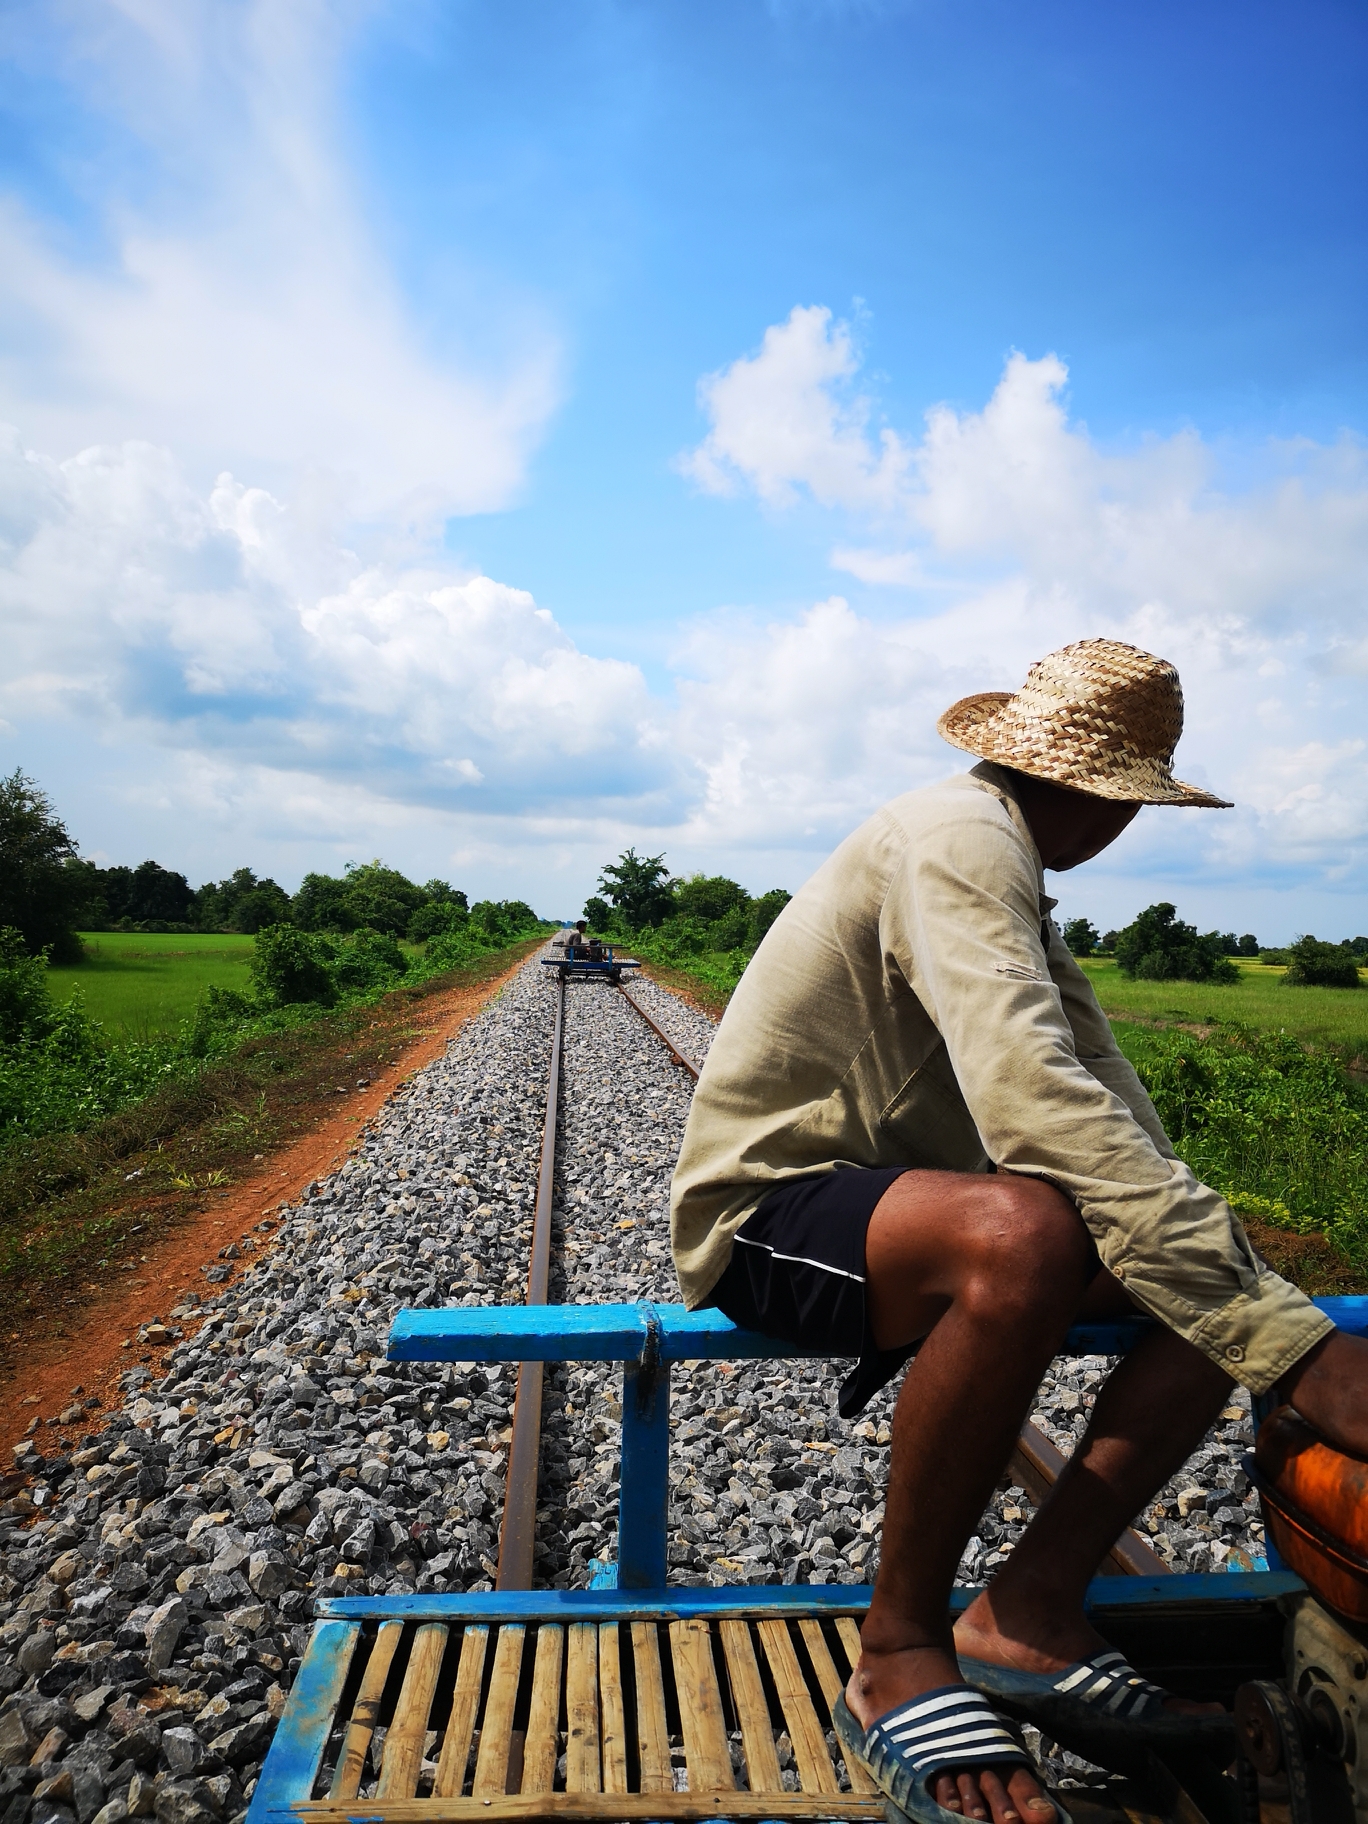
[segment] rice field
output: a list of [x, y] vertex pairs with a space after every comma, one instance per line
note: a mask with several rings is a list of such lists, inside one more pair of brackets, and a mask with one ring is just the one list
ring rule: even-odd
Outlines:
[[88, 1013], [116, 1037], [146, 1039], [174, 1032], [182, 1020], [191, 1017], [205, 989], [211, 985], [246, 992], [254, 939], [250, 936], [231, 934], [177, 935], [103, 932], [81, 934], [86, 956], [79, 964], [51, 967], [48, 978], [54, 1001], [64, 1004], [77, 986], [83, 993]]
[[1236, 960], [1242, 980], [1232, 985], [1128, 980], [1111, 959], [1082, 961], [1104, 1010], [1113, 1020], [1208, 1026], [1238, 1024], [1269, 1032], [1284, 1031], [1297, 1039], [1346, 1054], [1368, 1057], [1368, 979], [1360, 970], [1361, 990], [1283, 986], [1283, 968]]

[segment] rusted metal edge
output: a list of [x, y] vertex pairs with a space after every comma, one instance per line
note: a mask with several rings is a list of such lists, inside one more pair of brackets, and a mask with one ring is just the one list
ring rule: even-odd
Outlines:
[[619, 983], [618, 991], [638, 1013], [657, 1035], [666, 1047], [674, 1061], [686, 1070], [694, 1081], [698, 1080], [700, 1073], [699, 1069], [674, 1043], [634, 997]]
[[[1068, 1460], [1038, 1426], [1027, 1420], [1010, 1459], [1009, 1470], [1038, 1506], [1047, 1497]], [[1172, 1575], [1170, 1568], [1134, 1528], [1127, 1528], [1109, 1550], [1104, 1561], [1122, 1575], [1149, 1576]]]
[[[501, 1590], [531, 1589], [533, 1569], [544, 1368], [540, 1360], [519, 1363], [495, 1588]], [[558, 978], [555, 985], [556, 1003], [543, 1136], [534, 1213], [527, 1297], [527, 1305], [545, 1305], [548, 1294], [552, 1212], [564, 1017], [564, 981]]]

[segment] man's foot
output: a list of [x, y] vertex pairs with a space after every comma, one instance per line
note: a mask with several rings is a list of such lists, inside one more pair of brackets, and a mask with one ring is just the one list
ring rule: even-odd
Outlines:
[[[846, 1703], [863, 1729], [894, 1709], [938, 1687], [964, 1684], [953, 1653], [939, 1646], [922, 1646], [886, 1653], [863, 1651], [845, 1690]], [[942, 1773], [927, 1782], [932, 1797], [946, 1810], [974, 1820], [991, 1820], [991, 1824], [1051, 1824], [1058, 1814], [1029, 1769], [983, 1768], [976, 1772]]]
[[[1068, 1667], [1110, 1649], [1110, 1644], [1091, 1626], [1080, 1608], [1070, 1614], [1067, 1605], [1053, 1601], [1034, 1603], [1014, 1600], [1010, 1587], [1003, 1589], [1001, 1582], [982, 1592], [954, 1625], [955, 1649], [964, 1657], [1015, 1670], [1041, 1674], [1064, 1671]], [[1163, 1707], [1176, 1714], [1196, 1715], [1223, 1714], [1223, 1706], [1167, 1696]]]

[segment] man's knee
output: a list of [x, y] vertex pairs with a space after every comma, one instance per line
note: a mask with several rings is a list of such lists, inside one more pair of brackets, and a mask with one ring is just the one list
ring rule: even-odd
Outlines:
[[982, 1219], [973, 1225], [969, 1240], [967, 1292], [1011, 1305], [1039, 1303], [1040, 1299], [1077, 1299], [1086, 1285], [1095, 1257], [1085, 1224], [1069, 1200], [1051, 1185], [1033, 1178], [999, 1174], [986, 1185]]

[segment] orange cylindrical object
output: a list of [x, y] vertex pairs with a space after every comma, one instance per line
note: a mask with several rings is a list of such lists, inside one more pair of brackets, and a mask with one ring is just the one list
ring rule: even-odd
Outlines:
[[1291, 1406], [1276, 1408], [1259, 1430], [1254, 1461], [1264, 1480], [1263, 1497], [1266, 1524], [1280, 1555], [1326, 1604], [1359, 1623], [1368, 1621], [1368, 1463], [1328, 1446]]

